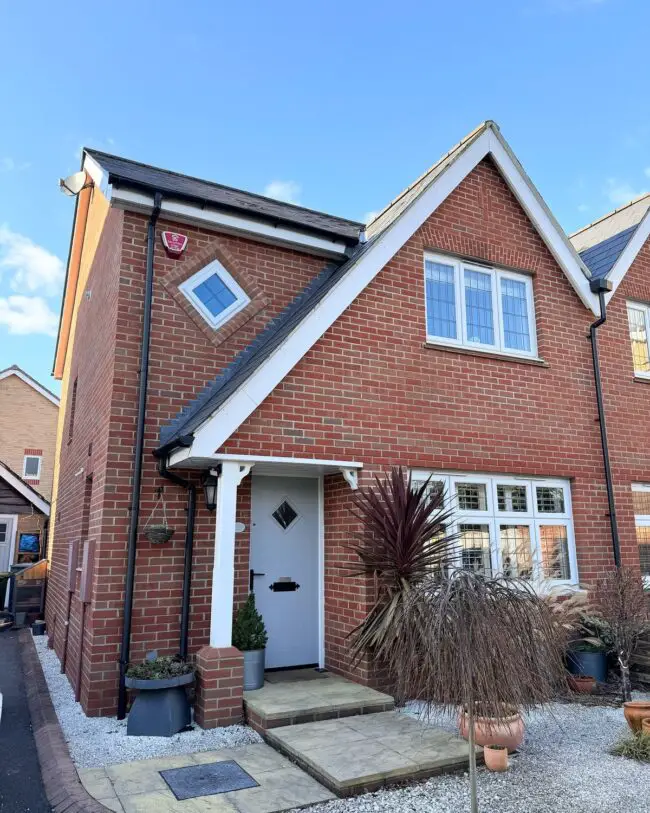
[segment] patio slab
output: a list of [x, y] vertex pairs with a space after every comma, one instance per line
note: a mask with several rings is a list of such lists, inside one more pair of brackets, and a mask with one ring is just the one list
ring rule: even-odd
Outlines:
[[[334, 799], [334, 795], [309, 775], [266, 744], [260, 743], [241, 747], [161, 759], [143, 760], [100, 768], [78, 770], [81, 782], [90, 794], [110, 810], [120, 813], [274, 813]], [[234, 761], [258, 784], [254, 787], [178, 800], [161, 775], [160, 771]]]
[[299, 679], [292, 676], [290, 680], [281, 680], [274, 675], [261, 689], [244, 693], [244, 706], [248, 723], [261, 733], [273, 728], [323, 720], [388, 711], [394, 708], [394, 699], [389, 695], [329, 673], [319, 674], [319, 678]]
[[302, 767], [320, 782], [339, 796], [346, 796], [374, 790], [386, 785], [427, 778], [436, 774], [464, 770], [468, 764], [468, 745], [462, 738], [398, 712], [387, 712], [342, 719], [336, 719], [277, 728], [266, 732], [267, 741]]

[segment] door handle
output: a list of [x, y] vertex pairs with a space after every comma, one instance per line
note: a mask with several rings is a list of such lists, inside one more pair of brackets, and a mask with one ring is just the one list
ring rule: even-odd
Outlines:
[[254, 569], [250, 569], [249, 574], [249, 592], [254, 592], [254, 578], [257, 577], [267, 575], [264, 573], [255, 572]]

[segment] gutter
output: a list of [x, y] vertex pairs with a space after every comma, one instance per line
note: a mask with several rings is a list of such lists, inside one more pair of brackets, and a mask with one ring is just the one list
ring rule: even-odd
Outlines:
[[137, 540], [140, 508], [140, 503], [147, 394], [153, 289], [155, 234], [157, 221], [161, 210], [162, 196], [160, 192], [154, 194], [154, 207], [148, 224], [145, 293], [143, 317], [143, 326], [140, 362], [138, 408], [135, 445], [133, 478], [127, 552], [127, 568], [125, 584], [124, 619], [119, 663], [120, 667], [117, 719], [122, 720], [126, 715], [127, 695], [125, 683], [126, 670], [129, 663]]
[[620, 542], [615, 504], [613, 481], [608, 443], [599, 358], [597, 336], [597, 329], [606, 322], [607, 317], [605, 296], [612, 291], [613, 287], [611, 280], [604, 278], [591, 278], [590, 283], [591, 291], [598, 295], [600, 308], [600, 317], [590, 325], [589, 335], [592, 351], [592, 357], [601, 441], [605, 475], [614, 563], [616, 568], [620, 568], [621, 564]]

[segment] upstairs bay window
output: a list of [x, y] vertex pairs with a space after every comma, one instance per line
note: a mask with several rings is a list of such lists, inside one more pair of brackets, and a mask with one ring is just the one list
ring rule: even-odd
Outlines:
[[425, 258], [425, 280], [427, 340], [433, 343], [464, 347], [508, 355], [535, 357], [537, 353], [532, 281], [528, 276], [426, 253]]
[[637, 303], [628, 302], [627, 305], [630, 339], [634, 370], [635, 375], [650, 378], [650, 347], [649, 343], [650, 329], [650, 310], [648, 306]]
[[[458, 534], [458, 566], [490, 576], [501, 575], [526, 579], [536, 584], [569, 585], [577, 583], [577, 574], [569, 482], [562, 480], [546, 480], [454, 473], [433, 473], [430, 490], [443, 488], [448, 505], [454, 513], [452, 530]], [[411, 478], [415, 484], [426, 480], [430, 473], [425, 471], [414, 471]]]

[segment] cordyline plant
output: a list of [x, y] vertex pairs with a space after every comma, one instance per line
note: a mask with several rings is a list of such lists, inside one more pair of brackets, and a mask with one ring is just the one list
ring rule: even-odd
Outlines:
[[650, 631], [650, 621], [648, 615], [648, 600], [638, 571], [623, 566], [609, 572], [597, 582], [592, 599], [595, 613], [608, 626], [611, 643], [611, 650], [616, 656], [620, 672], [622, 698], [624, 702], [631, 701], [630, 662], [641, 637]]
[[373, 578], [375, 590], [375, 602], [364, 621], [350, 634], [352, 655], [355, 662], [368, 653], [380, 661], [397, 644], [393, 637], [399, 633], [399, 619], [402, 607], [412, 588], [435, 573], [441, 574], [456, 555], [457, 536], [448, 531], [454, 512], [445, 507], [445, 492], [431, 487], [430, 479], [413, 484], [402, 468], [394, 468], [382, 479], [376, 477], [374, 486], [358, 490], [355, 494], [352, 512], [361, 523], [361, 531], [356, 534], [356, 543], [353, 548], [360, 560], [360, 567], [351, 573], [355, 576], [364, 575]]

